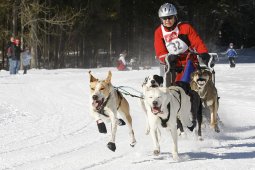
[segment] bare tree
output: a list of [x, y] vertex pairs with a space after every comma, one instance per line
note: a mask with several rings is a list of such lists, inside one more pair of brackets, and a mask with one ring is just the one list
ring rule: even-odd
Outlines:
[[[31, 47], [32, 55], [32, 60], [31, 66], [37, 68], [39, 63], [38, 59], [41, 58], [41, 53], [46, 50], [43, 50], [45, 43], [43, 43], [46, 35], [50, 35], [59, 37], [59, 46], [62, 46], [63, 41], [61, 38], [63, 31], [67, 31], [71, 29], [75, 22], [75, 19], [80, 15], [82, 10], [77, 11], [70, 7], [63, 8], [57, 7], [51, 7], [47, 6], [45, 2], [43, 4], [38, 0], [21, 0], [20, 6], [20, 10], [22, 37], [27, 45]], [[57, 57], [59, 60], [61, 56], [60, 52], [61, 50], [59, 47], [56, 53], [57, 53]], [[59, 33], [59, 29], [62, 30]], [[38, 49], [40, 53], [39, 55]], [[42, 54], [45, 55], [47, 54]]]

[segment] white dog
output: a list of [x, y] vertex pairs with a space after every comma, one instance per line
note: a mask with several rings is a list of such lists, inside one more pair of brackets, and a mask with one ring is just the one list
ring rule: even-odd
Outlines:
[[[143, 91], [143, 95], [148, 88], [153, 88], [162, 87], [163, 85], [163, 80], [164, 80], [162, 76], [156, 75], [151, 75], [147, 77], [146, 77], [142, 85]], [[147, 111], [144, 103], [144, 99], [140, 99], [141, 103], [143, 109], [146, 114], [146, 127], [145, 134], [148, 135], [150, 131], [150, 129], [147, 116]], [[160, 130], [158, 133], [160, 134]]]
[[[149, 88], [145, 91], [144, 96], [145, 106], [147, 111], [148, 121], [150, 129], [150, 134], [151, 134], [154, 146], [154, 152], [153, 150], [154, 155], [160, 155], [160, 150], [159, 141], [157, 132], [160, 125], [167, 130], [171, 134], [173, 141], [173, 145], [172, 154], [174, 161], [179, 159], [178, 155], [177, 134], [177, 119], [178, 117], [184, 126], [184, 127], [191, 126], [192, 124], [190, 117], [191, 114], [187, 114], [186, 110], [190, 112], [190, 104], [186, 107], [181, 108], [181, 99], [179, 94], [173, 90], [167, 89], [169, 88], [160, 87], [158, 88]], [[179, 87], [176, 87], [176, 90], [183, 90]]]
[[[100, 80], [96, 79], [89, 71], [90, 79], [90, 88], [91, 96], [90, 94], [91, 104], [91, 108], [90, 113], [97, 123], [98, 127], [100, 133], [107, 133], [107, 130], [104, 121], [111, 122], [111, 139], [107, 146], [110, 150], [114, 151], [116, 150], [115, 139], [117, 129], [117, 125], [125, 125], [125, 122], [126, 122], [129, 129], [129, 133], [131, 138], [131, 142], [130, 145], [133, 146], [135, 145], [136, 141], [134, 134], [134, 132], [132, 126], [132, 119], [129, 110], [129, 105], [127, 101], [122, 95], [121, 93], [114, 89], [114, 88], [111, 83], [111, 79], [112, 75], [110, 71], [109, 70], [107, 78], [104, 80]], [[117, 114], [118, 112], [121, 117], [126, 121], [121, 120], [123, 119], [118, 119]]]

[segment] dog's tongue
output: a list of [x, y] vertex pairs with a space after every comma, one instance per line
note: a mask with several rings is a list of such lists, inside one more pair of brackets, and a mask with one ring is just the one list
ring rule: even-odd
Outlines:
[[92, 105], [98, 110], [99, 110], [103, 102], [103, 98], [101, 101], [95, 100], [92, 102]]
[[93, 101], [92, 105], [96, 108], [97, 108], [99, 104], [98, 101]]
[[152, 113], [156, 114], [160, 112], [160, 108], [158, 107], [152, 107]]

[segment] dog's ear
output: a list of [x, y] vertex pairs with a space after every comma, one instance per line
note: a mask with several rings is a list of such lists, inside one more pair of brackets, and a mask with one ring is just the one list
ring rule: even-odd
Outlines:
[[195, 72], [191, 73], [190, 76], [191, 80], [195, 79], [194, 78]]
[[106, 83], [110, 83], [111, 81], [112, 74], [110, 70], [108, 73], [108, 75], [105, 81]]
[[155, 75], [152, 77], [156, 80], [155, 81], [159, 83], [159, 85], [163, 85], [163, 82], [164, 80], [162, 76]]
[[212, 73], [210, 71], [206, 70], [205, 71], [207, 75], [208, 73], [209, 79], [210, 80], [212, 80]]
[[99, 80], [95, 78], [91, 73], [91, 71], [89, 71], [90, 78], [90, 82], [98, 81]]

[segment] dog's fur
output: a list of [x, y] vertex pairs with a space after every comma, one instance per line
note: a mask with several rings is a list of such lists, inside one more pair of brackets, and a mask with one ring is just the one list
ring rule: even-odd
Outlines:
[[[96, 78], [89, 71], [90, 81], [90, 90], [91, 108], [90, 112], [93, 118], [94, 118], [98, 125], [102, 126], [103, 124], [104, 128], [105, 126], [103, 121], [110, 121], [111, 123], [111, 137], [110, 141], [107, 146], [110, 150], [115, 151], [116, 147], [115, 143], [115, 139], [117, 128], [118, 123], [121, 123], [117, 116], [117, 112], [122, 117], [127, 124], [127, 125], [129, 129], [129, 133], [131, 138], [131, 142], [130, 145], [133, 146], [135, 145], [136, 141], [134, 134], [134, 132], [132, 126], [132, 119], [130, 114], [128, 101], [123, 97], [121, 93], [114, 89], [113, 85], [111, 84], [111, 80], [112, 74], [109, 70], [107, 78], [104, 80], [100, 80]], [[100, 133], [106, 133], [106, 127], [104, 131]]]
[[[158, 136], [158, 128], [160, 125], [167, 130], [171, 134], [173, 141], [173, 146], [172, 155], [174, 160], [178, 160], [178, 156], [177, 133], [177, 117], [185, 127], [190, 126], [192, 123], [190, 117], [191, 114], [186, 114], [190, 111], [191, 107], [189, 98], [185, 99], [181, 99], [181, 96], [178, 91], [182, 94], [186, 95], [182, 88], [176, 86], [169, 88], [162, 87], [154, 88], [147, 88], [144, 93], [144, 97], [145, 105], [147, 111], [148, 121], [150, 129], [150, 134], [151, 134], [154, 146], [154, 152], [153, 150], [154, 155], [159, 155], [160, 151], [159, 141]], [[187, 104], [182, 106], [181, 102], [185, 102]]]
[[191, 89], [197, 91], [202, 101], [204, 106], [209, 108], [210, 112], [210, 124], [213, 129], [217, 132], [220, 132], [220, 130], [218, 126], [218, 120], [217, 122], [218, 113], [217, 115], [219, 105], [218, 96], [217, 90], [212, 80], [212, 74], [210, 71], [203, 69], [199, 69], [191, 74], [191, 81], [190, 86], [191, 84]]

